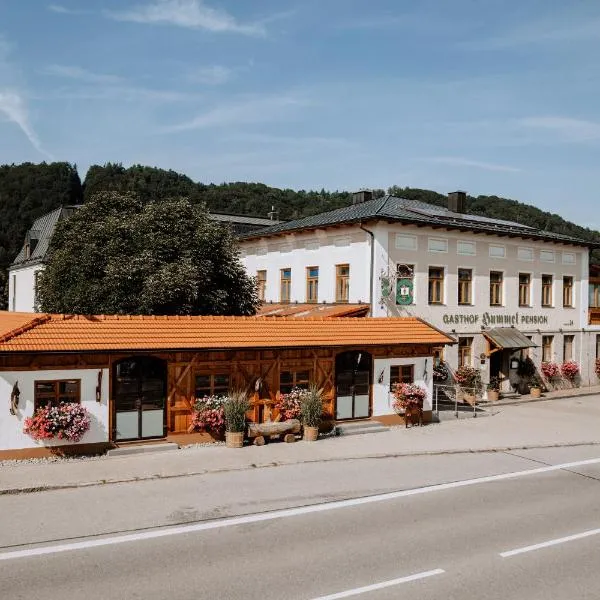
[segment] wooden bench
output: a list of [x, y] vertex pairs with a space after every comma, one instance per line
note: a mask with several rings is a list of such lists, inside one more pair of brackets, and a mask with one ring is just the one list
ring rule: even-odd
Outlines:
[[272, 438], [276, 436], [283, 436], [283, 440], [288, 443], [296, 442], [296, 434], [300, 433], [301, 425], [299, 419], [291, 419], [283, 421], [270, 421], [262, 423], [249, 423], [248, 428], [247, 437], [253, 440], [254, 445], [261, 446], [265, 444], [267, 438]]

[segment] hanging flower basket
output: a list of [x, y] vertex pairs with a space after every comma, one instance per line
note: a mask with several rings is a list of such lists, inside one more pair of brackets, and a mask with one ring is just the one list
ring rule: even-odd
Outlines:
[[572, 382], [576, 378], [580, 371], [579, 366], [575, 361], [567, 361], [562, 364], [561, 369], [562, 376]]
[[423, 388], [414, 384], [401, 383], [395, 385], [393, 391], [394, 396], [393, 407], [395, 411], [399, 413], [417, 407], [422, 407], [425, 399], [427, 398], [427, 391]]
[[25, 419], [23, 431], [37, 441], [50, 440], [63, 440], [71, 442], [79, 442], [83, 436], [90, 428], [90, 419], [88, 411], [79, 403], [62, 403], [57, 406], [48, 406], [37, 409], [33, 416]]

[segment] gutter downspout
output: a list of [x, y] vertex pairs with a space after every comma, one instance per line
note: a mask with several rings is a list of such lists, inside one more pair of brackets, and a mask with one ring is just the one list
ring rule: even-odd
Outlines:
[[359, 224], [360, 229], [366, 232], [370, 236], [371, 240], [370, 249], [371, 249], [370, 264], [370, 274], [369, 281], [370, 285], [369, 290], [369, 302], [370, 306], [371, 316], [373, 316], [374, 307], [373, 304], [373, 294], [374, 272], [374, 268], [375, 250], [374, 246], [375, 238], [374, 234], [371, 230], [367, 229], [360, 222]]

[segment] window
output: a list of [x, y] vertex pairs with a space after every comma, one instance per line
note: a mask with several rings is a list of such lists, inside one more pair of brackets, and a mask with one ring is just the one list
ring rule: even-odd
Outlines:
[[443, 302], [444, 269], [439, 267], [430, 267], [429, 270], [429, 293], [428, 291], [429, 304], [442, 304]]
[[555, 263], [555, 254], [553, 251], [543, 250], [541, 251], [540, 252], [540, 260], [543, 262]]
[[491, 245], [489, 247], [489, 256], [493, 258], [505, 258], [506, 254], [506, 250], [505, 246]]
[[576, 255], [573, 253], [563, 253], [562, 256], [562, 263], [566, 265], [575, 265], [576, 263]]
[[448, 240], [444, 239], [434, 238], [428, 238], [428, 248], [429, 252], [444, 253], [448, 253]]
[[458, 269], [458, 304], [464, 305], [468, 305], [472, 304], [472, 269]]
[[433, 363], [436, 367], [437, 366], [444, 360], [444, 349], [442, 348], [434, 348], [433, 351]]
[[336, 265], [336, 302], [344, 303], [349, 301], [349, 284], [350, 268], [348, 264], [341, 265]]
[[417, 240], [416, 236], [412, 235], [400, 234], [396, 234], [395, 239], [395, 246], [397, 249], [410, 250], [417, 250]]
[[266, 285], [267, 277], [267, 270], [258, 270], [257, 273], [257, 288], [258, 296], [261, 301], [265, 300]]
[[575, 335], [564, 335], [563, 342], [563, 361], [569, 361], [573, 360], [574, 336]]
[[57, 405], [62, 402], [69, 403], [80, 403], [81, 399], [80, 392], [80, 379], [72, 380], [40, 381], [34, 381], [34, 410], [49, 405]]
[[279, 390], [282, 394], [290, 392], [294, 387], [298, 387], [306, 389], [308, 388], [310, 380], [310, 370], [305, 370], [293, 371], [285, 370], [280, 372], [280, 381]]
[[468, 241], [457, 241], [457, 254], [461, 255], [476, 256], [476, 243]]
[[600, 308], [600, 283], [591, 283], [589, 287], [589, 304], [590, 308]]
[[531, 278], [530, 274], [523, 274], [522, 272], [519, 276], [519, 306], [530, 306], [530, 284]]
[[318, 302], [318, 287], [319, 267], [309, 267], [306, 269], [307, 277], [307, 282], [306, 301], [310, 303], [314, 303]]
[[552, 307], [552, 303], [553, 299], [552, 297], [553, 279], [552, 275], [542, 275], [542, 292], [541, 303], [542, 307]]
[[461, 337], [458, 344], [459, 350], [459, 367], [464, 366], [472, 366], [472, 353], [473, 337]]
[[27, 260], [31, 258], [31, 247], [29, 243], [26, 243], [24, 247], [24, 251], [25, 259]]
[[228, 394], [230, 381], [229, 374], [223, 373], [219, 374], [212, 373], [208, 374], [196, 374], [195, 379], [195, 398], [201, 398], [213, 395], [224, 395]]
[[291, 298], [291, 271], [290, 267], [285, 269], [281, 269], [280, 274], [280, 302], [285, 303], [290, 302]]
[[503, 273], [496, 271], [490, 271], [490, 306], [501, 306], [503, 300], [502, 296], [503, 278]]
[[553, 353], [553, 336], [542, 336], [542, 362], [551, 362]]
[[563, 307], [574, 307], [573, 298], [573, 276], [563, 276]]
[[390, 367], [390, 390], [392, 391], [395, 385], [401, 383], [414, 383], [414, 365], [394, 365]]
[[532, 248], [524, 247], [519, 247], [517, 252], [518, 258], [519, 260], [523, 261], [527, 261], [529, 262], [534, 260], [534, 252]]

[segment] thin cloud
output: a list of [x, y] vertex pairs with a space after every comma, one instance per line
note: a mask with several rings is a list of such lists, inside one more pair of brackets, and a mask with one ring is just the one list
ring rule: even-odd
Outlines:
[[118, 11], [106, 11], [105, 15], [115, 20], [147, 24], [155, 24], [172, 25], [192, 29], [206, 30], [217, 33], [236, 33], [257, 36], [262, 36], [266, 34], [264, 23], [241, 23], [226, 11], [209, 7], [201, 0], [157, 0], [150, 4], [137, 6], [130, 10]]
[[34, 148], [39, 152], [52, 159], [52, 156], [44, 150], [38, 137], [30, 123], [27, 109], [21, 96], [15, 91], [6, 90], [0, 92], [0, 114], [2, 114], [11, 122], [17, 125], [28, 139]]
[[188, 73], [187, 78], [189, 82], [210, 85], [222, 85], [231, 79], [233, 71], [226, 67], [219, 65], [212, 65], [214, 66], [201, 67]]
[[258, 97], [245, 99], [237, 103], [222, 105], [207, 111], [186, 122], [168, 127], [162, 130], [166, 133], [221, 127], [237, 124], [252, 124], [272, 121], [287, 115], [291, 109], [308, 104], [305, 100], [289, 95]]
[[73, 9], [60, 5], [55, 4], [51, 4], [47, 7], [49, 11], [61, 14], [75, 15], [90, 14], [90, 11], [82, 9]]
[[106, 84], [117, 84], [123, 81], [123, 79], [115, 75], [103, 74], [98, 74], [76, 66], [64, 65], [58, 65], [50, 65], [43, 69], [43, 73], [53, 76], [80, 81], [80, 82]]
[[462, 157], [440, 156], [442, 157], [433, 157], [426, 159], [429, 162], [461, 167], [470, 167], [490, 171], [515, 173], [523, 171], [521, 169], [503, 164], [491, 163], [473, 160]]
[[556, 133], [561, 136], [564, 140], [577, 142], [599, 140], [600, 138], [600, 123], [565, 117], [547, 116], [545, 117], [532, 117], [520, 119], [518, 122], [521, 126], [532, 129], [543, 130]]

